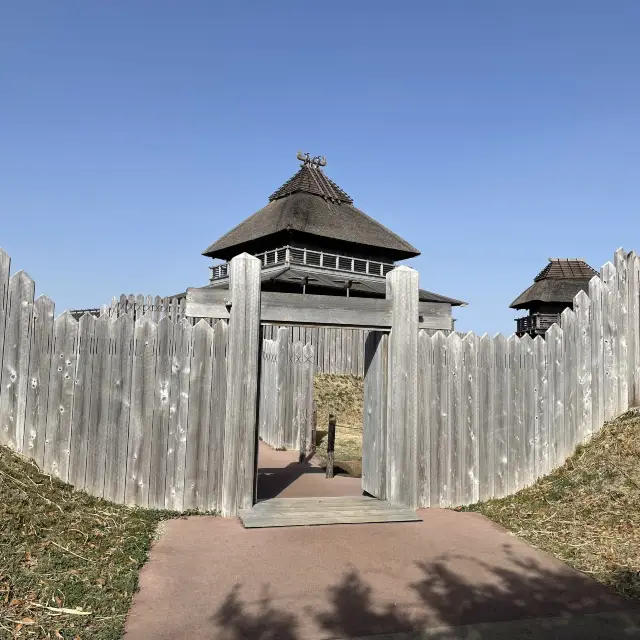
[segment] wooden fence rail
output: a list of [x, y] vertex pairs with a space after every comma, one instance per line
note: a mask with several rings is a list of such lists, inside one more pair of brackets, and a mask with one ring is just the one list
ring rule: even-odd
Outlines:
[[300, 342], [290, 343], [287, 328], [280, 328], [276, 340], [263, 340], [260, 383], [259, 416], [259, 434], [264, 442], [275, 448], [299, 449], [302, 437], [306, 443], [306, 448], [310, 451], [313, 422], [313, 382], [315, 365], [312, 345]]

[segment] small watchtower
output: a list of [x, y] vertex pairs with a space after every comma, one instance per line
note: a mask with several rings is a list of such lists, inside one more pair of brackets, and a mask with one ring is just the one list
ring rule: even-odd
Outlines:
[[519, 337], [528, 334], [532, 337], [539, 335], [543, 336], [552, 325], [559, 322], [560, 315], [565, 308], [573, 308], [573, 298], [581, 290], [588, 292], [588, 285], [592, 277], [599, 274], [582, 259], [554, 258], [549, 258], [549, 263], [534, 279], [534, 283], [511, 303], [510, 308], [528, 310], [529, 315], [516, 319], [517, 327], [516, 333]]

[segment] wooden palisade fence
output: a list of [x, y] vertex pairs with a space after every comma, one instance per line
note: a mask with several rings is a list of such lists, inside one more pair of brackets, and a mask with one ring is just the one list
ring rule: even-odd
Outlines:
[[[254, 499], [260, 368], [260, 345], [261, 322], [378, 327], [367, 335], [364, 363], [365, 382], [363, 488], [379, 498], [411, 506], [445, 506], [504, 496], [530, 484], [560, 464], [607, 421], [640, 403], [640, 257], [620, 249], [576, 300], [544, 338], [495, 337], [419, 331], [418, 273], [402, 266], [388, 273], [386, 300], [339, 300], [327, 297], [260, 292], [260, 260], [244, 253], [230, 261], [231, 289], [223, 294], [206, 288], [188, 291], [184, 322], [144, 315], [134, 321], [129, 312], [118, 317], [85, 315], [78, 322], [67, 312], [54, 319], [54, 304], [44, 296], [34, 301], [34, 282], [22, 271], [9, 278], [9, 256], [0, 250], [0, 442], [34, 459], [46, 471], [95, 495], [138, 506], [219, 510], [226, 516], [251, 506]], [[192, 317], [210, 318], [192, 325]], [[281, 385], [286, 378], [270, 373]], [[270, 383], [262, 375], [263, 393]]]
[[300, 342], [290, 343], [287, 328], [280, 328], [276, 340], [263, 340], [260, 382], [259, 415], [259, 435], [265, 443], [275, 448], [300, 449], [301, 437], [306, 444], [306, 449], [310, 449], [313, 423], [313, 383], [315, 366], [312, 345]]
[[562, 313], [560, 326], [554, 324], [543, 338], [466, 335], [463, 339], [457, 334], [428, 336], [421, 331], [418, 336], [417, 441], [418, 494], [415, 501], [420, 506], [452, 506], [512, 494], [563, 464], [579, 444], [586, 443], [604, 424], [640, 402], [640, 257], [617, 250], [613, 264], [607, 262], [589, 284], [589, 295], [582, 291], [574, 298], [574, 310], [567, 309]]

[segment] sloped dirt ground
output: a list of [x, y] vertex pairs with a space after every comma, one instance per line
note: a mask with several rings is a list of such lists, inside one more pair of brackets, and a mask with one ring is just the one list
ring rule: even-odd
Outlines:
[[605, 425], [588, 444], [581, 446], [563, 466], [530, 487], [512, 496], [473, 505], [464, 510], [478, 511], [530, 543], [615, 590], [620, 596], [640, 601], [640, 410], [636, 409]]

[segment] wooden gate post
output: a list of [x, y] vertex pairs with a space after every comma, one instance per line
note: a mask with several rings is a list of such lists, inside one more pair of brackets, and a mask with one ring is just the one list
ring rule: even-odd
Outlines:
[[222, 503], [222, 516], [234, 516], [239, 509], [252, 507], [253, 501], [257, 431], [257, 410], [259, 358], [260, 319], [261, 260], [246, 253], [231, 259], [229, 289], [232, 304], [229, 323], [227, 361], [227, 396], [224, 435]]
[[417, 485], [418, 467], [417, 444], [417, 374], [419, 276], [418, 272], [406, 266], [399, 266], [387, 274], [387, 298], [391, 298], [392, 318], [392, 327], [389, 340], [389, 369], [388, 382], [387, 425], [386, 497], [392, 504], [406, 505], [413, 508], [417, 507], [418, 490]]

